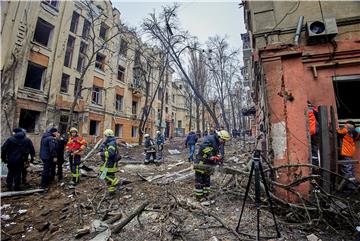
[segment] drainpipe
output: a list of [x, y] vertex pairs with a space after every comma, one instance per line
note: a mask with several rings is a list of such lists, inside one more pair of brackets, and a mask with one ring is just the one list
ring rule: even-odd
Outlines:
[[300, 35], [301, 33], [304, 17], [305, 16], [299, 16], [297, 26], [295, 35], [294, 42], [296, 46], [299, 46]]

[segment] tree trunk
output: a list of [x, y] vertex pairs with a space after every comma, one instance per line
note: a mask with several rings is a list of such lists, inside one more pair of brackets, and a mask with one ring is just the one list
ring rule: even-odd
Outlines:
[[189, 133], [192, 129], [192, 97], [190, 97], [189, 100], [190, 101], [189, 106], [190, 106], [189, 111]]
[[203, 104], [202, 105], [202, 134], [203, 136], [206, 130], [205, 123], [205, 108]]
[[197, 98], [196, 100], [196, 128], [197, 132], [200, 132], [200, 102]]

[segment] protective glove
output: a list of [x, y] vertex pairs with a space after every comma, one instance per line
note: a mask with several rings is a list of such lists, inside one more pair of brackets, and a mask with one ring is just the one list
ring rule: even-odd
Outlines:
[[210, 157], [210, 160], [216, 162], [217, 162], [221, 161], [221, 157], [217, 155], [218, 156], [214, 156]]

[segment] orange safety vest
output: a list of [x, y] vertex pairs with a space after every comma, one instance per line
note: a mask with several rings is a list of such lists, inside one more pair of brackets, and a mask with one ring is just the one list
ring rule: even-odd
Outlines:
[[341, 146], [340, 144], [341, 150], [341, 155], [344, 156], [352, 158], [354, 156], [355, 152], [355, 142], [353, 137], [349, 134], [347, 129], [346, 128], [342, 128], [342, 129], [337, 130], [337, 133], [342, 136], [343, 136], [341, 139]]
[[316, 118], [314, 113], [315, 111], [318, 112], [317, 108], [312, 106], [309, 106], [308, 109], [309, 126], [310, 131], [310, 135], [312, 135], [316, 134]]
[[75, 154], [80, 155], [81, 155], [87, 144], [87, 143], [83, 137], [79, 136], [74, 136], [76, 137], [69, 137], [68, 143], [66, 145], [66, 152], [74, 152], [79, 150], [80, 151]]

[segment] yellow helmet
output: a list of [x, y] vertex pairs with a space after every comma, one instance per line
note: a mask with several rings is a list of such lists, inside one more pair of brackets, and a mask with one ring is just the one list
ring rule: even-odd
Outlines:
[[229, 141], [231, 138], [229, 132], [225, 130], [223, 130], [216, 132], [216, 133], [220, 139], [224, 140], [225, 141]]
[[74, 127], [72, 127], [69, 132], [72, 133], [70, 132], [74, 132], [78, 133], [78, 130]]
[[114, 136], [114, 132], [110, 129], [106, 129], [104, 132], [104, 136], [109, 137], [110, 136]]

